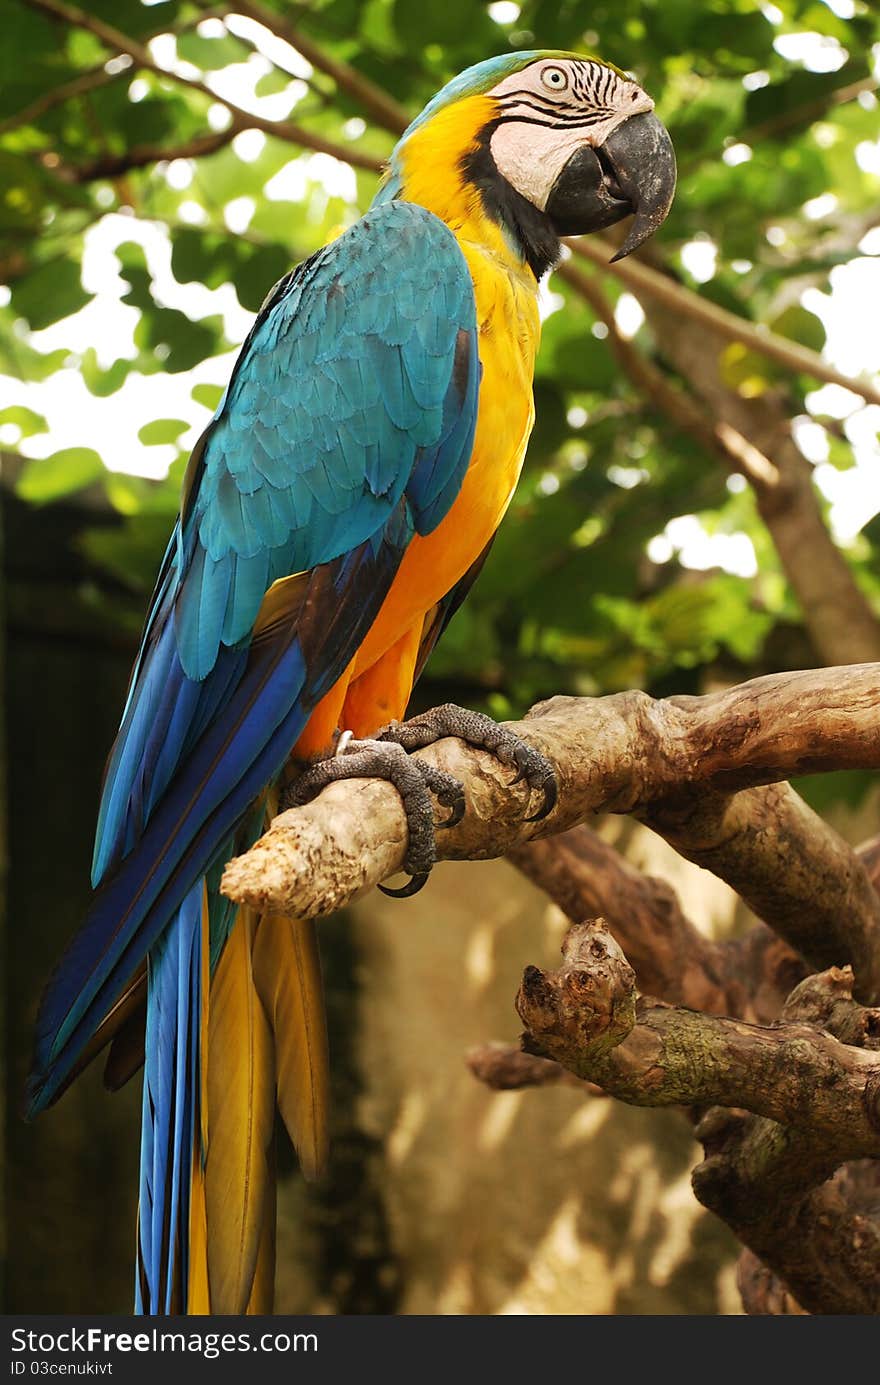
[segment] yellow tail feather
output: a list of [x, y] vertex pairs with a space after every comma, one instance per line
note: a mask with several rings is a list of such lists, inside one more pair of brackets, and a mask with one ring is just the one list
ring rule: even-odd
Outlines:
[[253, 979], [274, 1033], [277, 1103], [306, 1178], [313, 1179], [323, 1173], [328, 1157], [329, 1061], [326, 1021], [316, 927], [313, 922], [293, 919], [279, 914], [265, 914], [259, 922], [253, 952]]
[[263, 1222], [252, 1288], [246, 1311], [247, 1315], [267, 1315], [272, 1313], [274, 1305], [276, 1216], [276, 1185], [274, 1163], [273, 1159], [270, 1175], [269, 1189], [264, 1202]]
[[321, 1175], [328, 1157], [329, 1055], [317, 932], [313, 923], [273, 914], [260, 917], [241, 907], [213, 974], [209, 976], [209, 925], [206, 905], [203, 913], [202, 1002], [200, 1046], [200, 1085], [191, 1180], [190, 1231], [187, 1309], [190, 1314], [264, 1314], [272, 1312], [274, 1291], [276, 1198], [273, 1138], [275, 1098], [307, 1179]]
[[190, 1184], [190, 1207], [187, 1297], [187, 1313], [193, 1315], [205, 1315], [211, 1312], [208, 1281], [206, 1203], [204, 1170], [207, 1151], [208, 1123], [207, 1063], [210, 999], [210, 927], [207, 890], [203, 885], [201, 939], [201, 1003], [199, 1033], [199, 1089], [197, 1095], [193, 1156]]
[[205, 1176], [208, 1239], [207, 1256], [211, 1312], [240, 1315], [246, 1311], [258, 1270], [264, 1275], [266, 1216], [275, 1216], [273, 1142], [275, 1085], [271, 1033], [265, 1012], [254, 987], [252, 961], [255, 915], [242, 907], [212, 977], [208, 1041], [208, 1137]]

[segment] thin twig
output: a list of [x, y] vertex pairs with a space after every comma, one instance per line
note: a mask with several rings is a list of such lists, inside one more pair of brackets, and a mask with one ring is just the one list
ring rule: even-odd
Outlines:
[[729, 470], [743, 475], [757, 488], [773, 491], [779, 484], [779, 473], [774, 464], [734, 428], [724, 421], [717, 422], [682, 389], [675, 386], [618, 328], [613, 309], [598, 283], [569, 260], [558, 266], [556, 273], [574, 288], [608, 329], [610, 346], [621, 365], [636, 385], [654, 405], [710, 452], [716, 454]]
[[879, 84], [875, 76], [867, 76], [835, 89], [812, 101], [776, 114], [764, 121], [745, 128], [738, 137], [741, 142], [752, 145], [768, 139], [773, 139], [790, 129], [822, 118], [829, 109], [856, 100], [859, 95], [876, 91]]
[[828, 364], [819, 354], [769, 330], [762, 330], [745, 319], [714, 304], [641, 261], [631, 257], [613, 264], [609, 263], [612, 247], [602, 236], [593, 236], [565, 241], [575, 254], [615, 276], [635, 293], [649, 295], [680, 314], [698, 321], [728, 340], [739, 342], [792, 370], [841, 386], [859, 395], [869, 403], [880, 404], [880, 388], [870, 380], [844, 374]]
[[47, 13], [68, 24], [91, 32], [111, 50], [129, 54], [137, 66], [192, 92], [197, 92], [227, 109], [240, 129], [254, 128], [284, 141], [315, 152], [325, 153], [366, 171], [381, 172], [382, 160], [350, 146], [341, 145], [290, 121], [273, 121], [249, 111], [216, 92], [205, 82], [197, 78], [185, 77], [158, 64], [142, 44], [100, 19], [60, 0], [25, 0], [30, 7]]
[[212, 154], [229, 145], [243, 127], [234, 121], [227, 129], [196, 136], [178, 146], [166, 147], [151, 145], [135, 146], [120, 154], [109, 153], [83, 164], [64, 164], [54, 171], [78, 184], [82, 184], [101, 179], [111, 179], [131, 170], [178, 159], [195, 159]]
[[345, 61], [331, 54], [290, 21], [285, 15], [269, 9], [253, 0], [236, 0], [235, 11], [261, 24], [287, 43], [315, 68], [329, 76], [340, 90], [355, 98], [365, 112], [377, 125], [398, 136], [409, 123], [410, 118], [405, 108], [398, 103], [384, 90]]
[[[56, 106], [76, 97], [118, 80], [122, 72], [108, 73], [103, 63], [85, 71], [78, 76], [42, 94], [27, 106], [0, 122], [0, 135], [38, 120]], [[130, 67], [123, 70], [130, 73]]]

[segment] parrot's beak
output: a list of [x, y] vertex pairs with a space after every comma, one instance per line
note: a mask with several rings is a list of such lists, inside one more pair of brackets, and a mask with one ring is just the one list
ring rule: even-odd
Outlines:
[[676, 186], [676, 160], [670, 136], [655, 115], [643, 112], [632, 116], [614, 129], [600, 147], [583, 146], [572, 155], [553, 184], [545, 209], [559, 235], [577, 236], [602, 229], [633, 213], [634, 221], [623, 244], [612, 259], [619, 260], [641, 246], [660, 226], [669, 212]]

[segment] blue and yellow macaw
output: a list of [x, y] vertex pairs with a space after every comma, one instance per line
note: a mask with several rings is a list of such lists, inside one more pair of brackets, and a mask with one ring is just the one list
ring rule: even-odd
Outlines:
[[[223, 864], [257, 838], [292, 766], [312, 765], [292, 783], [294, 800], [347, 773], [417, 765], [399, 749], [457, 730], [505, 755], [552, 802], [548, 768], [490, 723], [455, 711], [374, 736], [402, 716], [425, 658], [476, 574], [516, 486], [533, 420], [532, 378], [539, 337], [538, 282], [560, 254], [560, 235], [588, 233], [635, 214], [619, 257], [642, 244], [669, 212], [675, 181], [674, 155], [648, 95], [622, 72], [594, 58], [532, 50], [480, 62], [446, 85], [402, 135], [374, 204], [356, 224], [277, 283], [253, 325], [216, 414], [191, 455], [180, 511], [157, 581], [118, 734], [107, 765], [95, 842], [92, 909], [48, 985], [39, 1014], [30, 1113], [50, 1104], [93, 1055], [110, 1042], [106, 1081], [116, 1088], [145, 1062], [136, 1296], [139, 1312], [269, 1312], [274, 1268], [273, 1122], [277, 1102], [308, 1177], [318, 1172], [326, 1156], [327, 1045], [314, 926], [235, 908], [218, 893]], [[419, 883], [431, 863], [430, 791], [460, 813], [460, 786], [428, 776], [411, 818], [409, 869]], [[340, 726], [361, 738], [334, 756]]]

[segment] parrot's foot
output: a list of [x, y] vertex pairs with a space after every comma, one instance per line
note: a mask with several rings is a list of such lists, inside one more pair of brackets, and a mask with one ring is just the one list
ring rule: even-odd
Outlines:
[[392, 722], [377, 732], [377, 741], [395, 743], [408, 752], [423, 748], [445, 737], [456, 737], [475, 748], [487, 751], [503, 764], [517, 771], [511, 783], [526, 782], [530, 788], [543, 795], [543, 803], [537, 811], [525, 820], [530, 822], [544, 819], [553, 809], [557, 800], [557, 786], [554, 768], [544, 755], [519, 737], [487, 716], [449, 703], [429, 710], [404, 722]]
[[388, 739], [353, 739], [350, 732], [342, 732], [333, 757], [314, 763], [288, 784], [283, 792], [280, 806], [284, 809], [307, 803], [331, 782], [355, 778], [378, 778], [388, 781], [397, 789], [402, 801], [408, 828], [408, 846], [403, 868], [412, 878], [399, 890], [379, 885], [380, 890], [393, 897], [408, 897], [418, 892], [426, 882], [436, 859], [433, 795], [442, 807], [449, 809], [448, 817], [437, 825], [438, 829], [451, 827], [460, 821], [465, 811], [464, 791], [460, 781], [421, 760], [411, 758], [400, 744]]

